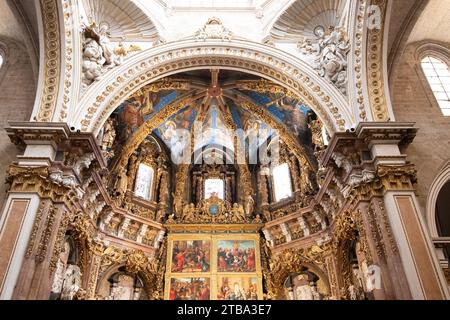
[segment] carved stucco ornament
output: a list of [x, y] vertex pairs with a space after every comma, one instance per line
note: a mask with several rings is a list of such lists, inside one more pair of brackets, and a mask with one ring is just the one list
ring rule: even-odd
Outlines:
[[230, 41], [233, 37], [233, 33], [223, 25], [220, 19], [214, 17], [209, 19], [203, 27], [195, 33], [195, 39], [200, 41], [204, 41], [208, 39], [219, 39], [224, 41], [226, 40]]
[[346, 31], [339, 27], [332, 27], [327, 33], [323, 27], [319, 26], [314, 31], [316, 38], [312, 39], [305, 38], [303, 41], [298, 44], [298, 47], [304, 55], [314, 55], [313, 67], [317, 70], [319, 75], [334, 84], [343, 94], [347, 94], [347, 86], [348, 78], [347, 65], [348, 67], [347, 58], [348, 54], [350, 51], [350, 42]]

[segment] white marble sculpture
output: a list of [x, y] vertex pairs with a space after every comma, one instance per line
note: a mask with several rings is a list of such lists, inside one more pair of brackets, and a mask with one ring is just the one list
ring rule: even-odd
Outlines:
[[85, 89], [94, 82], [100, 80], [100, 79], [104, 72], [123, 63], [123, 55], [116, 55], [114, 45], [110, 42], [107, 25], [104, 24], [99, 27], [94, 23], [89, 26], [85, 26], [83, 32], [84, 38], [83, 42], [82, 67], [82, 77], [83, 89]]
[[316, 38], [314, 39], [304, 38], [297, 46], [304, 55], [315, 55], [314, 64], [313, 62], [314, 68], [318, 71], [319, 75], [325, 78], [336, 86], [342, 93], [346, 94], [347, 80], [347, 57], [350, 50], [350, 44], [346, 31], [339, 27], [331, 27], [327, 33], [324, 28], [320, 26], [314, 30]]
[[68, 266], [64, 275], [63, 288], [62, 286], [61, 300], [73, 300], [77, 292], [80, 290], [81, 286], [81, 271], [79, 267], [75, 265], [68, 265]]

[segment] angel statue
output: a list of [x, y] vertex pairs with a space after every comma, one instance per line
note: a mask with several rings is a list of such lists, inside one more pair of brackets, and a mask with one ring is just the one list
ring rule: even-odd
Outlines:
[[235, 203], [234, 202], [232, 209], [231, 207], [232, 218], [233, 220], [241, 222], [246, 221], [245, 212], [243, 206], [239, 204]]
[[110, 35], [108, 31], [109, 27], [106, 23], [102, 23], [98, 28], [95, 27], [92, 29], [94, 33], [96, 33], [98, 37], [100, 46], [102, 47], [104, 56], [106, 60], [106, 64], [116, 66], [122, 64], [123, 60], [123, 57], [115, 54], [114, 49], [111, 45], [110, 38], [109, 40]]
[[104, 131], [102, 141], [102, 148], [105, 152], [106, 151], [112, 148], [114, 141], [116, 137], [116, 132], [114, 128], [114, 121], [112, 118], [108, 118], [106, 122], [104, 127]]
[[118, 171], [116, 182], [114, 188], [116, 196], [120, 196], [125, 195], [126, 191], [127, 191], [128, 181], [127, 171], [125, 167], [123, 167]]
[[183, 213], [183, 220], [186, 222], [192, 222], [195, 220], [195, 216], [196, 210], [195, 206], [192, 202], [191, 204], [187, 204], [184, 206]]
[[251, 194], [246, 195], [245, 212], [247, 216], [251, 216], [253, 214], [254, 206], [254, 202], [253, 198]]
[[114, 49], [110, 42], [107, 23], [103, 23], [99, 26], [94, 22], [87, 26], [83, 26], [83, 48], [82, 59], [83, 89], [84, 89], [95, 81], [99, 80], [104, 72], [115, 66], [122, 64], [124, 56], [115, 54]]

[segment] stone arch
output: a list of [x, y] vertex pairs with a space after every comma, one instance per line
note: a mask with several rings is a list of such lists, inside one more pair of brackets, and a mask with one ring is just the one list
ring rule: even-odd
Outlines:
[[139, 271], [134, 273], [127, 270], [124, 263], [120, 263], [118, 264], [114, 264], [105, 270], [101, 277], [98, 279], [96, 291], [96, 295], [102, 296], [106, 298], [109, 294], [110, 287], [108, 282], [110, 278], [119, 273], [130, 276], [137, 276], [142, 284], [143, 286], [142, 288], [147, 299], [151, 295], [148, 293], [152, 291], [148, 288], [148, 284], [145, 283], [143, 276]]
[[[396, 60], [399, 59], [404, 52], [406, 47], [408, 43], [409, 38], [413, 29], [429, 2], [429, 0], [424, 0], [422, 1], [418, 1], [413, 7], [408, 14], [405, 26], [401, 32], [395, 35], [395, 39], [393, 41], [393, 45], [391, 49], [388, 53], [388, 72], [389, 82], [392, 75], [393, 65]], [[392, 9], [390, 10], [395, 10], [397, 4], [393, 3]], [[389, 21], [390, 25], [394, 21]], [[391, 16], [389, 20], [393, 20]], [[389, 35], [390, 37], [393, 35]]]
[[438, 238], [439, 236], [436, 219], [436, 206], [438, 197], [441, 190], [446, 183], [450, 181], [450, 160], [448, 160], [439, 171], [433, 182], [430, 186], [426, 204], [426, 216], [428, 227], [430, 232], [431, 238]]
[[[287, 266], [283, 271], [280, 277], [281, 282], [277, 284], [277, 288], [282, 288], [284, 287], [284, 283], [287, 278], [290, 274], [299, 272], [302, 268], [302, 267], [306, 268], [310, 271], [317, 275], [323, 282], [326, 288], [327, 292], [328, 295], [332, 294], [331, 293], [329, 281], [327, 276], [319, 267], [312, 263], [308, 261], [304, 261], [304, 262], [297, 264], [293, 266]], [[280, 299], [281, 297], [279, 291], [277, 298]]]
[[430, 85], [428, 78], [425, 73], [421, 64], [423, 59], [427, 57], [435, 58], [445, 64], [450, 68], [450, 47], [448, 44], [432, 41], [424, 41], [417, 43], [413, 43], [416, 47], [414, 54], [414, 66], [430, 103], [441, 110], [441, 107]]
[[446, 64], [450, 65], [450, 50], [447, 44], [439, 42], [433, 41], [423, 41], [418, 43], [418, 45], [415, 51], [415, 59], [419, 64], [424, 57], [429, 56], [442, 60]]
[[103, 79], [90, 87], [81, 101], [72, 119], [71, 126], [82, 131], [98, 133], [105, 121], [124, 99], [145, 85], [167, 76], [185, 71], [211, 68], [213, 67], [241, 71], [254, 74], [272, 81], [288, 89], [301, 98], [313, 109], [325, 125], [330, 133], [341, 131], [351, 128], [355, 124], [355, 120], [345, 99], [340, 92], [324, 79], [319, 76], [311, 67], [304, 62], [280, 50], [260, 44], [244, 40], [220, 41], [213, 40], [207, 41], [184, 40], [174, 43], [170, 43], [147, 50], [138, 54], [131, 58], [122, 65], [104, 75]]
[[321, 279], [322, 279], [327, 291], [327, 294], [331, 295], [331, 289], [329, 277], [323, 269], [311, 259], [307, 257], [304, 250], [300, 249], [301, 250], [289, 249], [291, 250], [284, 251], [271, 260], [270, 265], [270, 273], [265, 276], [266, 287], [271, 298], [276, 300], [283, 299], [284, 292], [283, 291], [284, 282], [290, 274], [298, 272], [304, 267], [317, 275]]
[[0, 40], [0, 54], [1, 58], [0, 69], [0, 86], [2, 81], [2, 80], [6, 74], [9, 63], [9, 53], [10, 51], [7, 44], [3, 41]]

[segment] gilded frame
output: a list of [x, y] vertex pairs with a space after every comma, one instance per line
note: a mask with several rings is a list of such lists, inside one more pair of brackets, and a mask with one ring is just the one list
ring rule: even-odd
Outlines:
[[[260, 238], [259, 234], [244, 234], [240, 233], [220, 234], [206, 234], [197, 233], [193, 234], [168, 234], [168, 248], [166, 262], [165, 287], [164, 294], [164, 299], [169, 301], [171, 283], [171, 279], [190, 278], [209, 278], [210, 282], [210, 294], [211, 300], [217, 300], [219, 288], [219, 280], [223, 278], [256, 278], [257, 282], [257, 296], [258, 300], [263, 300], [262, 271], [261, 265]], [[182, 273], [172, 272], [172, 256], [174, 241], [193, 241], [191, 240], [206, 241], [210, 241], [210, 272], [202, 272]], [[218, 240], [241, 241], [254, 241], [255, 249], [255, 272], [218, 272], [218, 260], [217, 256], [218, 250]]]

